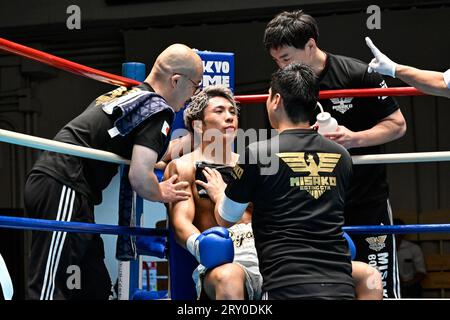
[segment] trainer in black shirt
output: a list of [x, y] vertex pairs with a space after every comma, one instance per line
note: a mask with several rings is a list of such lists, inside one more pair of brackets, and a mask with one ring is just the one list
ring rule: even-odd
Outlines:
[[[351, 277], [351, 263], [347, 244], [343, 237], [344, 211], [345, 194], [349, 184], [352, 170], [351, 156], [343, 147], [323, 137], [309, 127], [317, 101], [318, 91], [313, 71], [304, 64], [293, 64], [273, 74], [267, 102], [267, 107], [270, 123], [280, 134], [272, 139], [251, 144], [247, 147], [245, 156], [233, 170], [235, 180], [229, 183], [221, 200], [217, 201], [215, 213], [216, 219], [222, 226], [229, 226], [240, 218], [250, 201], [254, 206], [252, 224], [261, 272], [263, 276], [263, 291], [266, 299], [352, 299], [354, 295], [353, 281]], [[271, 156], [272, 162], [265, 164], [259, 161], [258, 154]]]
[[[174, 115], [173, 110], [167, 109], [154, 114], [151, 118], [138, 125], [135, 129], [125, 136], [118, 135], [111, 139], [108, 130], [112, 128], [116, 119], [115, 114], [107, 115], [98, 104], [106, 98], [112, 96], [116, 98], [125, 96], [132, 91], [119, 88], [100, 97], [90, 104], [85, 111], [62, 128], [55, 136], [54, 140], [115, 153], [127, 159], [132, 158], [133, 145], [140, 145], [152, 150], [157, 153], [157, 159], [161, 158], [166, 150], [165, 145], [169, 138], [165, 128], [170, 128]], [[33, 172], [43, 172], [87, 197], [95, 205], [102, 203], [102, 192], [109, 184], [112, 178], [117, 174], [118, 166], [113, 163], [76, 157], [60, 153], [46, 151], [40, 157], [33, 167]], [[154, 91], [146, 82], [133, 89], [150, 92]]]
[[[264, 36], [264, 46], [281, 69], [291, 62], [302, 62], [308, 64], [318, 77], [321, 90], [358, 88], [372, 88], [387, 87], [381, 75], [367, 73], [367, 64], [355, 59], [331, 54], [320, 49], [317, 45], [319, 32], [317, 23], [312, 17], [301, 11], [283, 12], [270, 21], [266, 28]], [[324, 134], [324, 136], [342, 145], [353, 155], [381, 153], [381, 145], [404, 136], [406, 129], [406, 123], [396, 101], [390, 97], [377, 97], [367, 98], [347, 97], [320, 100], [326, 112], [330, 113], [337, 121], [339, 125], [335, 132]], [[392, 216], [388, 196], [388, 188], [385, 165], [360, 165], [355, 167], [345, 210], [346, 225], [392, 225]], [[383, 276], [384, 297], [400, 298], [397, 263], [394, 239], [392, 235], [381, 235], [379, 236], [352, 236], [358, 250], [356, 259], [377, 267]]]
[[[150, 73], [143, 84], [132, 89], [118, 88], [96, 99], [83, 113], [63, 127], [53, 139], [67, 143], [112, 152], [131, 160], [129, 175], [131, 186], [142, 197], [148, 200], [166, 202], [185, 200], [190, 195], [184, 189], [187, 182], [176, 182], [176, 175], [159, 184], [153, 171], [155, 163], [164, 155], [168, 144], [170, 128], [174, 115], [197, 90], [203, 73], [203, 65], [199, 56], [186, 45], [177, 44], [170, 46], [159, 55]], [[99, 235], [55, 232], [33, 232], [28, 284], [28, 299], [54, 300], [69, 299], [108, 299], [111, 292], [111, 281], [105, 266], [103, 244]], [[30, 172], [25, 188], [25, 207], [30, 217], [52, 220], [94, 222], [94, 205], [102, 202], [101, 194], [118, 170], [118, 165], [54, 152], [44, 152]]]

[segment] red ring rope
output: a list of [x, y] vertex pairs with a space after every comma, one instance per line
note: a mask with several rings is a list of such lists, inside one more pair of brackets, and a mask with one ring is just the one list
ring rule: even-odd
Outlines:
[[[139, 85], [140, 82], [92, 68], [31, 48], [0, 38], [0, 48], [8, 52], [35, 60], [69, 72], [113, 85], [129, 87]], [[326, 90], [320, 91], [320, 99], [330, 98], [351, 97], [391, 96], [406, 96], [425, 95], [414, 87], [398, 87], [396, 88], [380, 88], [358, 89], [330, 90]], [[238, 95], [234, 97], [242, 104], [248, 104], [265, 103], [268, 96], [266, 93], [259, 95]]]
[[[320, 99], [336, 98], [355, 97], [362, 97], [385, 96], [411, 96], [426, 95], [415, 88], [411, 87], [396, 87], [394, 88], [377, 88], [355, 89], [329, 90], [324, 90], [320, 91], [319, 95]], [[237, 100], [242, 104], [248, 104], [265, 103], [269, 94], [261, 94], [259, 95], [236, 95], [235, 98]]]
[[15, 43], [0, 37], [0, 48], [8, 52], [35, 60], [72, 73], [90, 78], [99, 81], [119, 86], [124, 86], [129, 87], [139, 85], [140, 82], [92, 68], [76, 63], [70, 61], [38, 50]]

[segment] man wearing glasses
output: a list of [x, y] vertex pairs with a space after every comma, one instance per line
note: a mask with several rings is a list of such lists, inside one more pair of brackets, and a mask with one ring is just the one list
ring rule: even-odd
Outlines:
[[[180, 110], [188, 99], [197, 92], [203, 73], [203, 65], [199, 56], [190, 48], [181, 44], [175, 44], [170, 46], [159, 55], [149, 75], [141, 85], [130, 89], [122, 87], [105, 94], [95, 100], [83, 113], [63, 127], [56, 135], [55, 140], [112, 152], [131, 160], [129, 178], [131, 185], [138, 195], [148, 200], [167, 203], [187, 199], [190, 195], [184, 190], [187, 186], [187, 182], [177, 182], [177, 175], [159, 184], [153, 171], [155, 163], [165, 154], [168, 145], [174, 113]], [[103, 243], [99, 235], [52, 232], [33, 232], [28, 287], [28, 298], [45, 300], [90, 299], [107, 300], [111, 292], [111, 281], [103, 260], [104, 254]], [[90, 160], [73, 156], [51, 152], [44, 152], [34, 166], [29, 174], [25, 188], [25, 206], [29, 217], [53, 220], [68, 221], [94, 222], [94, 206], [102, 203], [102, 190], [106, 188], [117, 172], [118, 165], [106, 162]], [[67, 288], [68, 279], [73, 273], [68, 268], [78, 266], [80, 270], [81, 284], [79, 288]]]

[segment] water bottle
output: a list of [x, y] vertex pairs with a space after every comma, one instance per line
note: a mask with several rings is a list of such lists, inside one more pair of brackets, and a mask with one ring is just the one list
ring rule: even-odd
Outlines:
[[318, 133], [321, 134], [333, 132], [337, 130], [338, 125], [336, 119], [332, 118], [330, 113], [326, 112], [322, 112], [318, 114], [316, 118], [318, 126]]

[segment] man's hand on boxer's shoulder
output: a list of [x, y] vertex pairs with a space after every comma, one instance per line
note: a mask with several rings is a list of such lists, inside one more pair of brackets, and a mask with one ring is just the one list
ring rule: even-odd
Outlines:
[[172, 175], [169, 179], [159, 183], [159, 185], [161, 196], [160, 202], [167, 203], [181, 201], [186, 200], [190, 197], [190, 193], [186, 191], [186, 190], [189, 185], [189, 183], [185, 181], [176, 182], [179, 175]]

